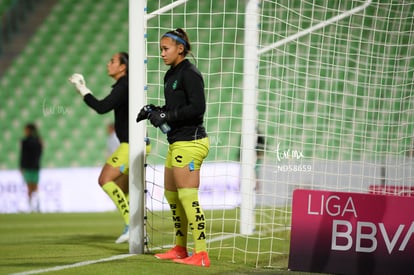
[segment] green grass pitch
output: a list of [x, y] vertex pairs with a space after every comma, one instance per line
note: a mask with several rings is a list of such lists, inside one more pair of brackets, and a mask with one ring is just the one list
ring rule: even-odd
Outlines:
[[[105, 213], [58, 213], [36, 214], [0, 214], [0, 274], [78, 274], [211, 274], [308, 274], [287, 271], [287, 255], [281, 256], [279, 261], [281, 268], [256, 268], [251, 265], [239, 262], [235, 263], [229, 259], [235, 258], [231, 250], [224, 250], [212, 249], [209, 253], [211, 260], [211, 266], [207, 268], [188, 266], [158, 260], [150, 253], [139, 255], [132, 255], [100, 263], [99, 260], [125, 255], [129, 253], [128, 244], [115, 244], [114, 241], [122, 230], [122, 222], [117, 212], [107, 212]], [[167, 227], [161, 230], [168, 231], [171, 224], [161, 222]], [[92, 264], [74, 266], [75, 264], [88, 262], [92, 260]], [[211, 225], [220, 229], [220, 225]], [[57, 266], [60, 270], [51, 270]], [[237, 242], [237, 239], [232, 239], [232, 242]], [[68, 269], [60, 267], [70, 266]], [[220, 245], [226, 245], [225, 241]], [[35, 273], [42, 270], [42, 273]]]

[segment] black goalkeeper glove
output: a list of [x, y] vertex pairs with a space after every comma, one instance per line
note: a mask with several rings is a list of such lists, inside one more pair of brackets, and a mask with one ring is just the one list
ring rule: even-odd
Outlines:
[[146, 105], [143, 107], [142, 108], [138, 114], [136, 120], [137, 123], [143, 120], [148, 119], [150, 114], [152, 111], [160, 109], [160, 107], [158, 107], [152, 104], [148, 104], [150, 105]]
[[149, 119], [151, 123], [154, 127], [158, 127], [166, 123], [168, 119], [167, 113], [166, 112], [161, 110], [162, 109], [158, 109], [150, 112], [149, 117]]

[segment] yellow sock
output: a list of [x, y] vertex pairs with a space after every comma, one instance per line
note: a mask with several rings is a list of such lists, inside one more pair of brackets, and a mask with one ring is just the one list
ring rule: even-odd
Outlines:
[[118, 209], [125, 222], [126, 225], [129, 225], [129, 206], [128, 201], [124, 193], [116, 183], [112, 181], [108, 182], [102, 186], [103, 190], [107, 193]]
[[206, 246], [206, 232], [205, 234], [206, 223], [204, 213], [199, 203], [198, 196], [198, 188], [179, 188], [178, 191], [178, 195], [187, 217], [190, 229], [192, 233], [194, 240], [195, 248], [195, 252], [198, 253], [202, 251], [207, 251]]
[[170, 206], [172, 213], [172, 217], [174, 224], [176, 245], [186, 247], [187, 243], [187, 237], [188, 223], [186, 215], [182, 205], [178, 197], [178, 193], [176, 192], [165, 190], [164, 194]]

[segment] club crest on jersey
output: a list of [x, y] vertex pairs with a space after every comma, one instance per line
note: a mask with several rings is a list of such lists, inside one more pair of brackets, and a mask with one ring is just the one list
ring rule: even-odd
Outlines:
[[175, 80], [172, 86], [173, 90], [175, 90], [177, 86], [178, 80]]

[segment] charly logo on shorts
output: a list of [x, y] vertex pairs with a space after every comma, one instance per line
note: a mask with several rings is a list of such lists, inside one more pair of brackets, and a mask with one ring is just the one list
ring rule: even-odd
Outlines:
[[179, 155], [178, 154], [175, 158], [175, 161], [178, 163], [182, 163], [182, 160], [183, 156]]

